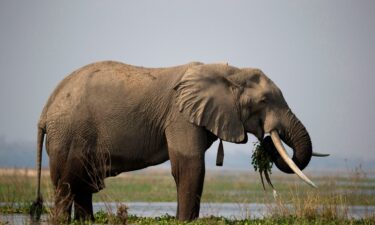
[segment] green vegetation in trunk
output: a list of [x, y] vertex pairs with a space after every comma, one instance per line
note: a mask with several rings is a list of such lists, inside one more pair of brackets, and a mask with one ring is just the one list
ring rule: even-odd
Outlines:
[[253, 153], [251, 158], [252, 158], [251, 164], [253, 165], [255, 171], [259, 171], [259, 173], [261, 173], [266, 172], [270, 174], [272, 173], [271, 171], [273, 164], [271, 158], [264, 149], [261, 142], [255, 142], [254, 145]]
[[[265, 150], [262, 144], [262, 142], [255, 142], [252, 157], [252, 162], [251, 162], [253, 166], [255, 171], [259, 171], [260, 176], [263, 188], [265, 190], [264, 180], [263, 179], [263, 174], [264, 174], [268, 184], [272, 187], [273, 190], [274, 188], [269, 176], [272, 172], [271, 170], [273, 165], [273, 163], [270, 156]], [[276, 194], [275, 189], [274, 191], [274, 195], [276, 198]]]

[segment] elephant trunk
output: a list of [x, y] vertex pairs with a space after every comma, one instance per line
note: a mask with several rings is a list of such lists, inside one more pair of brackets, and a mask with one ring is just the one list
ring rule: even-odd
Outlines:
[[[289, 110], [284, 114], [283, 123], [283, 128], [279, 131], [280, 137], [285, 143], [293, 149], [293, 155], [292, 160], [301, 171], [307, 166], [311, 159], [312, 155], [312, 145], [310, 137], [305, 127], [295, 115]], [[286, 173], [294, 173], [294, 172], [281, 156], [275, 147], [273, 142], [272, 142], [271, 138], [266, 138], [265, 143], [266, 150], [271, 154], [271, 157], [277, 168]]]

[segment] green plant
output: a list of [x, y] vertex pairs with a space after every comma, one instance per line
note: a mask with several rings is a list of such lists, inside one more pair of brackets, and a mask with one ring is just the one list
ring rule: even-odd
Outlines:
[[103, 224], [107, 224], [109, 220], [109, 218], [108, 220], [109, 214], [103, 210], [100, 210], [94, 214], [94, 216], [96, 223]]
[[259, 171], [260, 173], [265, 172], [272, 173], [271, 168], [272, 170], [273, 163], [269, 155], [265, 150], [261, 142], [254, 142], [254, 147], [252, 156], [252, 160], [251, 164], [253, 165], [255, 171]]
[[270, 174], [272, 173], [271, 168], [272, 170], [273, 163], [270, 156], [265, 150], [262, 144], [262, 142], [255, 142], [253, 151], [251, 164], [253, 165], [255, 171], [259, 171], [260, 176], [263, 187], [265, 189], [263, 178], [263, 174], [264, 174], [267, 181], [270, 186], [274, 189], [271, 181], [269, 175]]

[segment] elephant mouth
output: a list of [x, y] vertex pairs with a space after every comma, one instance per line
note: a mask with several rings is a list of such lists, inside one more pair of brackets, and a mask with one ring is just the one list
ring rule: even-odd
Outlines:
[[257, 124], [256, 129], [255, 129], [251, 131], [246, 131], [252, 134], [257, 138], [259, 142], [263, 142], [262, 141], [264, 137], [265, 133], [264, 128], [263, 130], [264, 124], [263, 122], [260, 118], [257, 122]]

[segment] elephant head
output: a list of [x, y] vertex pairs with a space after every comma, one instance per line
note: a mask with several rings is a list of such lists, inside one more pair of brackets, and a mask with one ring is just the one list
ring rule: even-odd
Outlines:
[[[247, 142], [247, 133], [251, 133], [264, 143], [265, 148], [278, 168], [285, 173], [295, 173], [308, 183], [315, 186], [301, 171], [308, 165], [313, 154], [311, 140], [306, 128], [292, 112], [279, 89], [261, 70], [249, 68], [241, 69], [221, 64], [192, 66], [186, 71], [175, 88], [177, 92], [177, 103], [180, 111], [193, 123], [199, 126], [203, 126], [222, 140], [237, 143]], [[291, 160], [282, 145], [281, 140], [291, 147], [295, 151]], [[264, 138], [266, 132], [272, 135]]]

